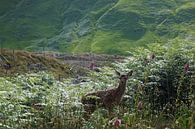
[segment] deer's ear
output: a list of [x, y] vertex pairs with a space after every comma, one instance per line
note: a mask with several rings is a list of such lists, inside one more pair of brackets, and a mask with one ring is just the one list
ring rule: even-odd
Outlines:
[[133, 70], [129, 71], [131, 72], [127, 72], [129, 73], [126, 75], [131, 76], [132, 76]]
[[119, 77], [121, 75], [120, 72], [119, 73], [116, 69], [115, 72]]

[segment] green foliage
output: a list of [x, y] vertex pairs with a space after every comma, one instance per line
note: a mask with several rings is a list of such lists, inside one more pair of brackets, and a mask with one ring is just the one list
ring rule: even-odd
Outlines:
[[[194, 70], [195, 65], [194, 64], [194, 44], [190, 42], [181, 40], [176, 40], [168, 43], [164, 45], [154, 44], [148, 46], [149, 49], [141, 48], [131, 53], [133, 56], [128, 59], [125, 66], [123, 65], [122, 69], [133, 69], [134, 73], [133, 78], [131, 78], [127, 93], [129, 95], [133, 98], [130, 103], [130, 107], [133, 112], [136, 106], [137, 107], [138, 103], [142, 102], [144, 106], [145, 116], [146, 118], [156, 113], [160, 120], [160, 114], [171, 116], [172, 114], [178, 123], [182, 118], [182, 124], [174, 125], [178, 128], [187, 128], [191, 111], [190, 110], [190, 106], [193, 102], [194, 82], [193, 83], [194, 75], [195, 71]], [[120, 63], [118, 67], [121, 67]]]
[[[137, 67], [137, 72], [136, 74], [141, 82], [145, 85], [150, 84], [155, 86], [153, 87], [163, 87], [167, 90], [168, 86], [173, 93], [174, 93], [174, 89], [171, 88], [175, 87], [176, 89], [175, 90], [182, 87], [182, 86], [189, 87], [190, 89], [191, 83], [190, 85], [190, 80], [192, 80], [192, 74], [194, 74], [194, 66], [193, 53], [194, 55], [193, 47], [194, 47], [193, 43], [190, 43], [186, 41], [185, 43], [179, 43], [182, 41], [177, 40], [169, 43], [163, 46], [159, 45], [153, 45], [149, 46], [148, 45], [149, 49], [139, 49], [139, 53], [140, 57], [139, 58], [135, 58], [135, 63], [129, 64], [129, 67]], [[190, 69], [189, 67], [185, 72], [185, 65], [189, 64]], [[152, 56], [154, 56], [153, 58], [152, 60]], [[147, 87], [146, 85], [146, 89], [148, 89]]]
[[[194, 110], [189, 107], [194, 104], [194, 92], [195, 90], [193, 86], [194, 70], [194, 44], [188, 41], [177, 39], [164, 45], [158, 44], [151, 44], [146, 47], [148, 48], [139, 48], [133, 51], [129, 52], [130, 56], [122, 63], [113, 63], [112, 67], [103, 67], [100, 72], [91, 72], [87, 78], [87, 81], [77, 84], [73, 84], [75, 78], [57, 81], [52, 74], [50, 74], [43, 72], [21, 75], [17, 77], [0, 77], [0, 128], [52, 128], [56, 129], [67, 128], [83, 128], [90, 129], [103, 128], [108, 129], [117, 128], [146, 129], [166, 128], [181, 129], [185, 129], [194, 124], [193, 121]], [[100, 108], [95, 111], [88, 120], [84, 120], [84, 111], [83, 106], [80, 101], [82, 96], [87, 93], [99, 90], [103, 90], [112, 87], [118, 77], [114, 73], [113, 69], [117, 69], [126, 73], [129, 69], [133, 69], [134, 73], [130, 78], [127, 87], [126, 95], [119, 106], [113, 108], [113, 110], [110, 114], [106, 109]], [[189, 68], [185, 66], [189, 63]], [[117, 122], [121, 121], [118, 126], [117, 124]]]
[[174, 39], [178, 37], [193, 39], [194, 33], [194, 2], [191, 0], [180, 1], [182, 0], [149, 0], [97, 0], [99, 1], [91, 0], [65, 0], [67, 1], [57, 0], [55, 1], [49, 0], [30, 1], [16, 0], [9, 1], [3, 0], [0, 3], [0, 41], [3, 45], [3, 47], [10, 48], [40, 51], [45, 47], [45, 50], [49, 50], [78, 53], [87, 52], [114, 54], [121, 54], [126, 55], [130, 48], [141, 46], [152, 43], [167, 41], [170, 39]]

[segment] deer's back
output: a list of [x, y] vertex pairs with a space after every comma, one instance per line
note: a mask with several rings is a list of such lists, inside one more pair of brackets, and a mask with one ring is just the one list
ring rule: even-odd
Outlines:
[[[112, 88], [114, 89], [104, 90], [99, 91], [86, 94], [82, 99], [82, 103], [85, 104], [97, 104], [97, 103], [102, 106], [106, 108], [111, 108], [115, 105], [118, 105], [120, 102], [122, 95], [120, 97], [120, 92], [119, 94], [116, 88]], [[89, 96], [95, 96], [98, 98], [94, 99], [92, 98], [94, 97], [86, 99], [87, 97], [91, 97]]]

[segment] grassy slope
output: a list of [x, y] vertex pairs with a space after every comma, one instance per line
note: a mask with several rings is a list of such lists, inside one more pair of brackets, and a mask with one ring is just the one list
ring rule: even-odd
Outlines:
[[[140, 0], [136, 1], [132, 0], [119, 0], [117, 3], [96, 21], [96, 31], [94, 31], [93, 35], [90, 35], [90, 38], [86, 38], [80, 39], [73, 44], [75, 46], [71, 50], [75, 52], [80, 52], [86, 49], [88, 51], [100, 53], [104, 53], [104, 52], [112, 54], [115, 53], [119, 54], [123, 54], [127, 51], [134, 47], [150, 43], [157, 42], [161, 42], [178, 37], [184, 38], [187, 34], [187, 36], [191, 35], [193, 38], [194, 32], [192, 28], [194, 27], [195, 9], [194, 2], [186, 1], [187, 2], [175, 1], [150, 1]], [[85, 43], [89, 41], [91, 43]]]
[[52, 36], [57, 32], [59, 28], [58, 27], [61, 19], [60, 18], [59, 13], [56, 6], [60, 5], [61, 3], [59, 0], [55, 3], [54, 1], [50, 1], [42, 0], [38, 2], [36, 0], [35, 2], [27, 1], [19, 2], [22, 3], [18, 5], [14, 8], [8, 11], [8, 12], [4, 18], [0, 20], [1, 34], [2, 39], [6, 40], [5, 41], [4, 45], [8, 47], [19, 48], [24, 48], [30, 44], [31, 43], [32, 45], [32, 40], [51, 37]]
[[[70, 66], [61, 62], [60, 61], [50, 57], [38, 55], [33, 53], [22, 51], [16, 51], [13, 53], [12, 51], [8, 50], [3, 50], [0, 56], [1, 61], [0, 62], [0, 76], [8, 75], [12, 75], [20, 73], [21, 74], [28, 72], [35, 72], [38, 70], [29, 71], [27, 64], [41, 64], [46, 68], [48, 72], [52, 72], [57, 78], [59, 74], [62, 77], [69, 77], [73, 74], [72, 73], [70, 70]], [[6, 64], [7, 63], [11, 64], [11, 69], [7, 71], [7, 73], [6, 75], [6, 71], [2, 65]]]
[[193, 0], [169, 0], [171, 1], [163, 0], [153, 0], [149, 1], [145, 0], [98, 0], [100, 1], [92, 0], [71, 0], [63, 1], [59, 0], [55, 1], [49, 0], [44, 0], [29, 2], [30, 1], [15, 0], [16, 7], [13, 2], [2, 0], [0, 4], [3, 8], [0, 9], [0, 14], [5, 14], [4, 17], [0, 18], [0, 38], [5, 47], [14, 48], [33, 50], [40, 50], [44, 45], [47, 49], [78, 53], [83, 52], [90, 52], [116, 54], [124, 54], [133, 47], [155, 42], [161, 42], [178, 37], [193, 37], [195, 32], [192, 28], [195, 28], [195, 5]]

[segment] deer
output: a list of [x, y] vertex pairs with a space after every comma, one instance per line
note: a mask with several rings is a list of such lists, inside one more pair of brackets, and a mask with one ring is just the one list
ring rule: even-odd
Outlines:
[[118, 106], [120, 103], [125, 93], [127, 81], [130, 75], [131, 76], [133, 72], [133, 70], [132, 70], [126, 74], [122, 74], [119, 72], [115, 70], [116, 74], [119, 76], [119, 82], [118, 87], [112, 88], [112, 89], [96, 91], [97, 92], [88, 93], [81, 98], [81, 102], [84, 106], [84, 112], [85, 110], [84, 118], [87, 117], [87, 118], [90, 117], [90, 113], [91, 115], [97, 108], [102, 107], [108, 110], [110, 115], [110, 113], [114, 106]]

